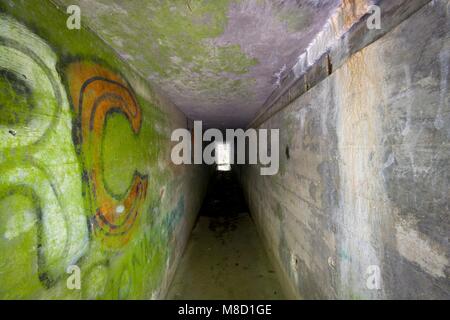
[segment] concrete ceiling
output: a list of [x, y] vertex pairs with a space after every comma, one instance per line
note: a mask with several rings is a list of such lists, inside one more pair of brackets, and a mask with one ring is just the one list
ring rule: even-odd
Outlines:
[[254, 115], [277, 85], [279, 78], [295, 64], [297, 58], [306, 48], [342, 0], [133, 0], [55, 0], [62, 5], [78, 4], [81, 8], [83, 21], [148, 80], [167, 96], [191, 119], [205, 121], [205, 126], [224, 127], [243, 127], [253, 119]]

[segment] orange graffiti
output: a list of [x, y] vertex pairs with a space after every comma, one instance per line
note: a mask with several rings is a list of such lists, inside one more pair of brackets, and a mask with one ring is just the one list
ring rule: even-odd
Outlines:
[[124, 197], [120, 199], [111, 196], [105, 186], [102, 167], [101, 144], [107, 115], [112, 112], [118, 112], [124, 115], [128, 120], [134, 133], [138, 133], [141, 127], [142, 116], [140, 108], [131, 90], [127, 84], [121, 77], [102, 67], [91, 63], [78, 62], [70, 64], [67, 70], [67, 75], [75, 116], [73, 136], [84, 166], [83, 178], [91, 208], [91, 224], [93, 233], [108, 247], [120, 247], [127, 243], [130, 239], [138, 217], [145, 199], [148, 185], [148, 177], [135, 171], [132, 183]]

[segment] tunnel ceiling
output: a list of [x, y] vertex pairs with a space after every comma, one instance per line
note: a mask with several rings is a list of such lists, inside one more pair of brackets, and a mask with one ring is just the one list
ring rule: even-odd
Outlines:
[[171, 1], [159, 0], [146, 1], [138, 0], [54, 0], [61, 5], [78, 4], [82, 11], [82, 20], [106, 42], [118, 52], [120, 56], [167, 96], [190, 118], [204, 120], [206, 126], [227, 127], [243, 127], [251, 120], [278, 83], [279, 78], [295, 64], [297, 58], [320, 30], [335, 8], [340, 4], [340, 0], [182, 0]]

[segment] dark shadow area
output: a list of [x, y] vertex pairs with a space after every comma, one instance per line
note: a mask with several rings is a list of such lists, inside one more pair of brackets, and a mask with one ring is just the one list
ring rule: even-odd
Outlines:
[[213, 217], [224, 216], [228, 216], [239, 213], [248, 212], [248, 209], [240, 186], [231, 171], [227, 172], [216, 171], [211, 179], [205, 199], [199, 214], [201, 216], [208, 216]]

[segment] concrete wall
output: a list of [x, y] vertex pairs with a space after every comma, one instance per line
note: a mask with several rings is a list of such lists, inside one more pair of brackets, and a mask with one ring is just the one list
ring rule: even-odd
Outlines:
[[[27, 0], [23, 1], [0, 1], [0, 299], [22, 298], [122, 298], [159, 298], [164, 296], [166, 288], [191, 229], [206, 186], [206, 172], [200, 167], [174, 167], [170, 160], [170, 136], [173, 129], [187, 126], [187, 119], [169, 102], [153, 91], [139, 75], [124, 63], [96, 36], [87, 30], [69, 30], [66, 26], [67, 15], [57, 10], [49, 1]], [[70, 290], [66, 285], [71, 274], [66, 272], [69, 265], [77, 265], [81, 271], [81, 290]]]
[[[259, 128], [280, 128], [280, 173], [274, 176], [260, 176], [258, 166], [243, 167], [240, 174], [250, 210], [292, 296], [306, 298], [450, 298], [449, 266], [450, 146], [449, 65], [450, 53], [448, 1], [432, 1], [378, 40], [350, 57], [341, 67], [283, 109], [262, 123]], [[368, 289], [367, 280], [379, 267], [381, 279], [379, 289]]]

